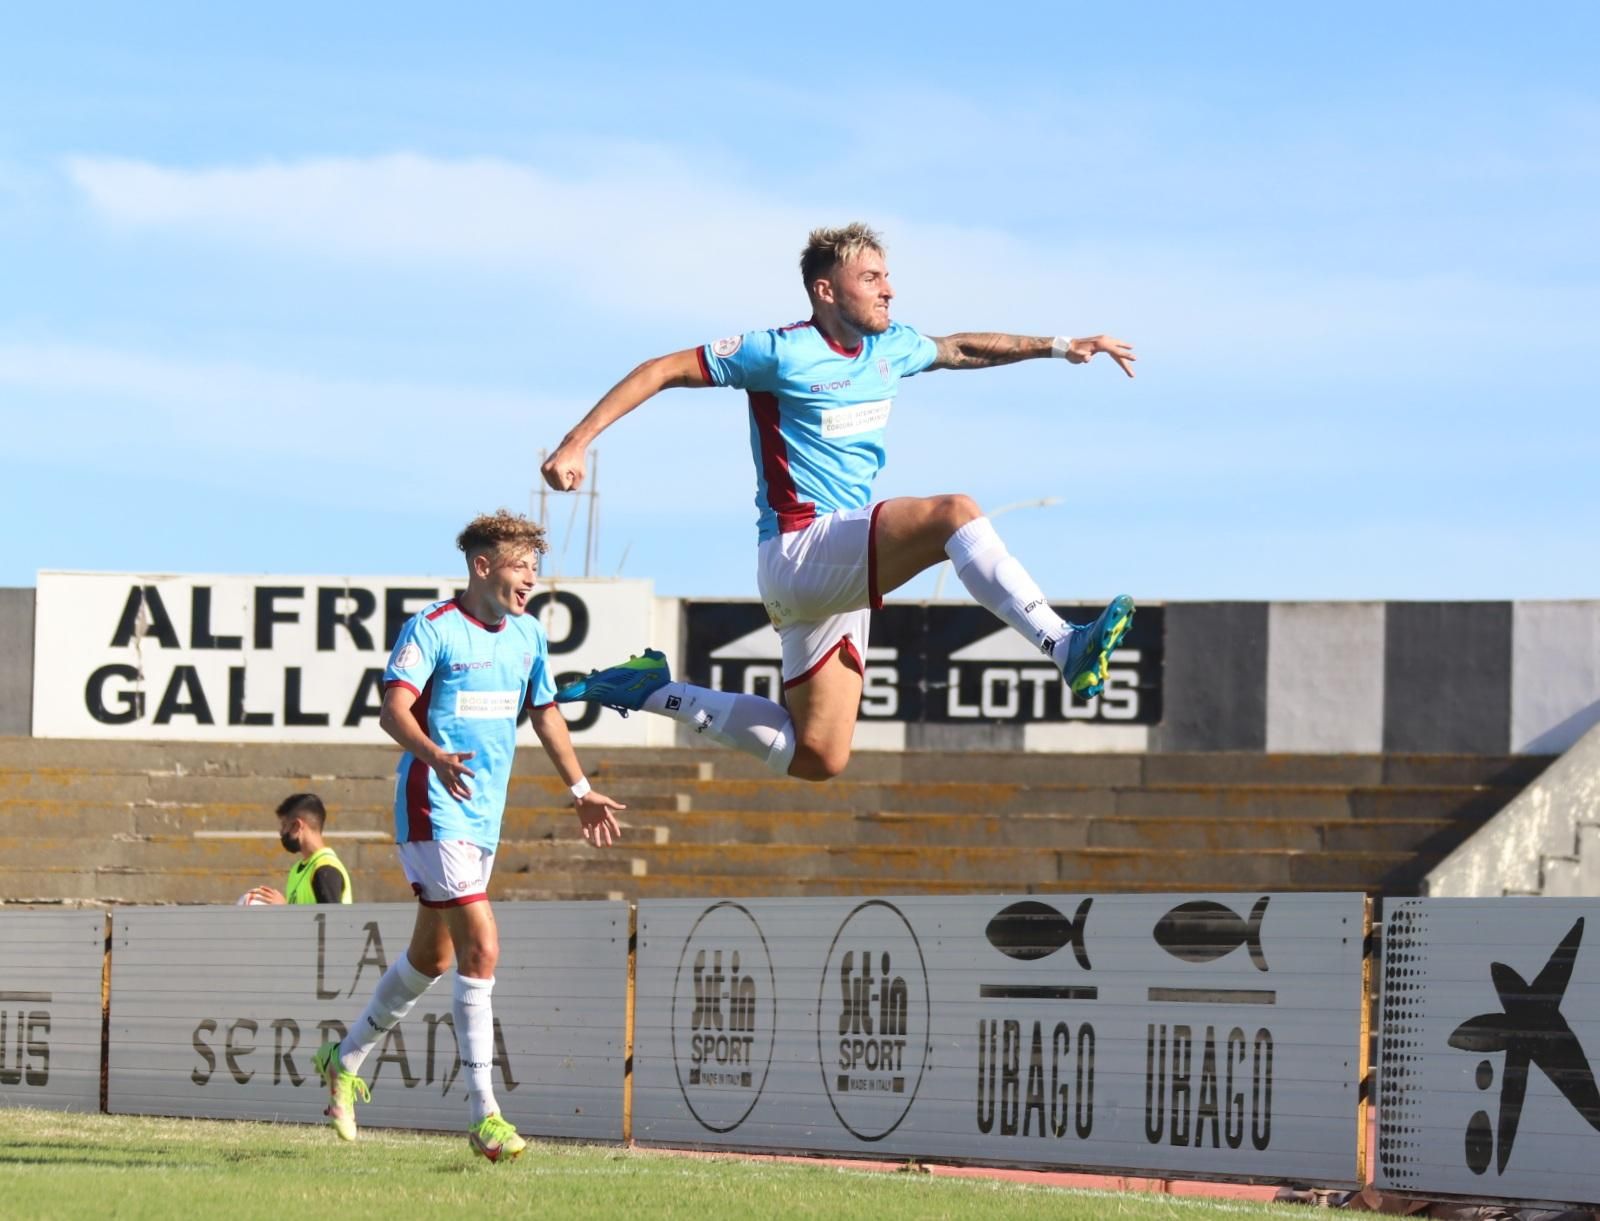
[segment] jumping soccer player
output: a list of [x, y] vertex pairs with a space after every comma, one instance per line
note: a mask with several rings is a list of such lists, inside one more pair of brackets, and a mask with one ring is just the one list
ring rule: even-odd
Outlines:
[[883, 595], [948, 558], [972, 596], [1054, 660], [1072, 692], [1086, 699], [1102, 691], [1109, 657], [1132, 623], [1133, 600], [1122, 594], [1089, 626], [1063, 622], [971, 498], [961, 494], [871, 501], [871, 486], [884, 461], [884, 433], [899, 381], [926, 370], [984, 368], [1049, 356], [1082, 365], [1104, 352], [1131, 378], [1135, 357], [1128, 343], [1103, 335], [1073, 339], [968, 332], [934, 339], [890, 319], [891, 288], [881, 240], [868, 226], [854, 225], [813, 231], [799, 263], [813, 312], [809, 320], [777, 329], [754, 331], [646, 361], [610, 390], [565, 438], [541, 469], [555, 490], [574, 490], [582, 484], [586, 449], [605, 428], [665, 388], [723, 386], [745, 389], [749, 398], [751, 448], [757, 471], [758, 587], [781, 642], [785, 707], [770, 700], [672, 682], [663, 656], [653, 650], [557, 691], [556, 701], [588, 700], [614, 708], [662, 713], [760, 759], [776, 774], [820, 781], [840, 774], [848, 760], [861, 697], [870, 611], [881, 607]]
[[491, 997], [499, 949], [496, 926], [486, 892], [498, 842], [515, 747], [517, 718], [524, 704], [545, 752], [571, 791], [585, 840], [606, 847], [620, 834], [614, 812], [626, 807], [591, 789], [577, 759], [564, 718], [555, 704], [544, 628], [525, 612], [536, 580], [537, 556], [546, 549], [542, 528], [505, 510], [470, 521], [457, 539], [469, 571], [465, 593], [420, 610], [402, 629], [388, 662], [380, 725], [405, 751], [399, 762], [396, 790], [396, 835], [402, 867], [420, 903], [410, 946], [385, 972], [357, 1022], [342, 1042], [327, 1042], [314, 1054], [313, 1065], [328, 1086], [331, 1102], [325, 1112], [341, 1139], [356, 1137], [355, 1098], [371, 1099], [358, 1070], [371, 1050], [453, 963], [457, 966], [453, 1005], [454, 1030], [469, 1092], [471, 1148], [491, 1162], [520, 1155], [527, 1143], [500, 1114], [492, 1089], [493, 1025]]

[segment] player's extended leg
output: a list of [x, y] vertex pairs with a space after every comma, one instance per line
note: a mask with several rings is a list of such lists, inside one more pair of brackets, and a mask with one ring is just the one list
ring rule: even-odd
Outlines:
[[962, 582], [974, 599], [1016, 630], [1059, 665], [1071, 690], [1085, 699], [1097, 695], [1104, 686], [1107, 659], [1128, 630], [1134, 614], [1132, 599], [1120, 594], [1091, 625], [1070, 625], [1056, 614], [1035, 581], [1009, 551], [972, 497], [957, 494], [923, 498], [897, 498], [882, 502], [874, 521], [878, 591], [887, 593], [948, 557]]
[[642, 655], [578, 680], [555, 693], [557, 702], [594, 701], [623, 713], [640, 710], [667, 716], [720, 744], [758, 758], [777, 775], [790, 775], [796, 754], [796, 736], [789, 712], [780, 704], [756, 695], [721, 691], [673, 681], [664, 654], [647, 648]]
[[453, 999], [453, 1017], [459, 1056], [466, 1079], [470, 1106], [469, 1141], [474, 1153], [492, 1162], [519, 1157], [527, 1143], [501, 1115], [493, 1090], [494, 1027], [491, 999], [499, 950], [497, 926], [488, 900], [441, 908], [455, 952], [458, 970]]
[[370, 1101], [370, 1093], [358, 1073], [370, 1052], [402, 1019], [451, 964], [451, 945], [446, 923], [438, 911], [420, 905], [410, 947], [388, 967], [354, 1026], [342, 1041], [326, 1042], [313, 1056], [313, 1068], [327, 1084], [331, 1101], [325, 1112], [339, 1137], [349, 1141], [356, 1137], [355, 1100]]

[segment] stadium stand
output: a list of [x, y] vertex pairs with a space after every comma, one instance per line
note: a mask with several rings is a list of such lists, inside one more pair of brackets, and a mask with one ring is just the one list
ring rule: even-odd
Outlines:
[[[1387, 895], [1415, 894], [1424, 875], [1545, 771], [1551, 756], [1203, 753], [1083, 755], [863, 752], [841, 779], [823, 786], [780, 781], [731, 752], [592, 750], [585, 754], [595, 784], [627, 804], [624, 843], [608, 852], [588, 848], [563, 803], [564, 789], [536, 747], [520, 752], [494, 877], [497, 899], [985, 892], [1244, 890], [1358, 890]], [[390, 843], [394, 750], [382, 747], [79, 742], [0, 737], [0, 901], [75, 904], [231, 902], [253, 885], [278, 878], [288, 868], [270, 811], [288, 791], [316, 790], [329, 805], [332, 839], [365, 901], [409, 898]]]

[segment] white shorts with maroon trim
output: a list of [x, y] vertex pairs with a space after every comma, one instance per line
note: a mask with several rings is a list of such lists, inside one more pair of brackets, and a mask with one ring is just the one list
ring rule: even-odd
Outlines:
[[863, 670], [871, 610], [882, 608], [882, 597], [877, 585], [874, 525], [881, 503], [820, 516], [806, 528], [763, 541], [758, 548], [758, 587], [766, 609], [782, 640], [782, 674], [785, 690], [805, 682], [842, 647]]
[[486, 892], [495, 853], [465, 840], [426, 840], [406, 842], [397, 845], [403, 870], [419, 900], [424, 906], [439, 908], [457, 906], [487, 900]]

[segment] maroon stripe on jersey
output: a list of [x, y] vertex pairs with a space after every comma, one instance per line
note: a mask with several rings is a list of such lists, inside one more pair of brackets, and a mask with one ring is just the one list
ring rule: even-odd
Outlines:
[[704, 346], [695, 348], [695, 353], [700, 371], [708, 385], [716, 385], [705, 355]]
[[748, 391], [748, 398], [757, 431], [763, 474], [766, 481], [769, 504], [776, 514], [780, 533], [788, 533], [803, 529], [817, 518], [815, 503], [800, 500], [791, 470], [786, 444], [781, 434], [779, 406], [776, 396], [769, 392]]
[[508, 620], [504, 618], [497, 624], [491, 626], [476, 618], [461, 605], [459, 598], [453, 598], [427, 615], [428, 620], [433, 620], [450, 611], [457, 611], [470, 623], [487, 631], [498, 632], [504, 629], [507, 625]]
[[[407, 821], [407, 842], [428, 841], [434, 839], [431, 821], [432, 808], [429, 793], [429, 767], [414, 757], [407, 773], [405, 782]], [[423, 735], [428, 735], [428, 712], [432, 691], [431, 677], [411, 710]]]
[[808, 681], [818, 673], [826, 663], [842, 650], [853, 660], [858, 671], [864, 674], [864, 666], [860, 655], [849, 635], [844, 635], [812, 666], [800, 675], [792, 679], [786, 680], [782, 683], [783, 690], [789, 690]]
[[430, 621], [435, 620], [448, 613], [461, 610], [456, 600], [452, 598], [426, 613], [425, 618]]
[[413, 888], [421, 905], [434, 909], [443, 909], [467, 905], [478, 902], [487, 901], [486, 891], [442, 901], [430, 900], [422, 897], [420, 885], [413, 883]]
[[814, 327], [830, 349], [841, 355], [852, 358], [859, 356], [863, 349], [864, 341], [858, 339], [857, 344], [854, 349], [848, 349], [837, 342], [813, 319], [808, 324]]
[[870, 610], [883, 610], [883, 600], [878, 581], [878, 567], [876, 537], [876, 525], [879, 513], [883, 506], [883, 502], [879, 502], [873, 506], [869, 521], [868, 556], [868, 588]]
[[385, 685], [385, 690], [396, 687], [400, 687], [410, 691], [415, 696], [420, 697], [421, 691], [407, 680], [395, 679], [388, 681]]

